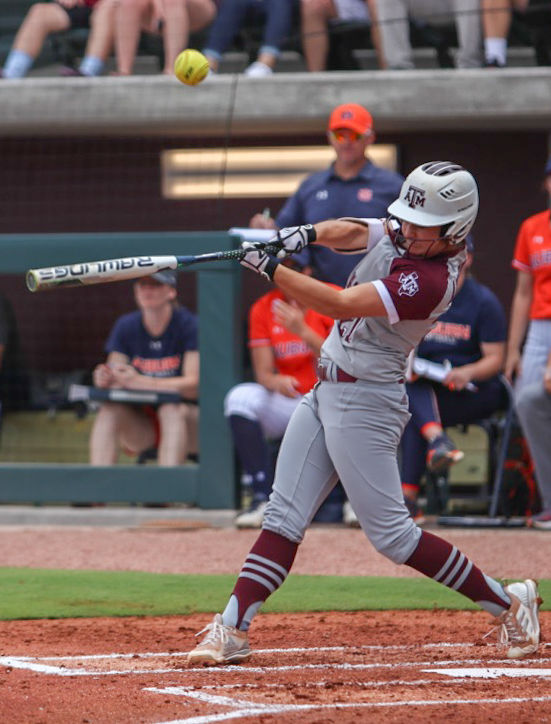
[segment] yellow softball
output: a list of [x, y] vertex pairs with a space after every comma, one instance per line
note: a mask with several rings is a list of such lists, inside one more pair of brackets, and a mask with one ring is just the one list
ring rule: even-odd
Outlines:
[[196, 85], [205, 79], [209, 71], [209, 66], [207, 58], [199, 51], [194, 49], [186, 49], [177, 56], [174, 66], [174, 72], [176, 77], [183, 83], [189, 85]]

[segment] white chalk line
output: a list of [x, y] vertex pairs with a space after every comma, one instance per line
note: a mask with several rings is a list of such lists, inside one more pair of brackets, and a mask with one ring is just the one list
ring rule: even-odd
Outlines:
[[[439, 643], [400, 645], [365, 645], [321, 647], [295, 647], [283, 649], [279, 648], [255, 649], [255, 653], [261, 654], [278, 653], [305, 653], [318, 652], [322, 653], [355, 650], [379, 650], [383, 651], [439, 648], [474, 647], [474, 642], [462, 643], [454, 643], [445, 642]], [[120, 653], [54, 656], [42, 657], [52, 661], [77, 660], [112, 659], [116, 658], [127, 659], [137, 656], [141, 658], [177, 656], [187, 656], [188, 651], [173, 652]], [[37, 657], [23, 656], [17, 656], [22, 660], [26, 659], [30, 660]]]
[[[344, 663], [328, 663], [256, 667], [244, 665], [230, 665], [221, 667], [161, 668], [109, 670], [101, 671], [96, 669], [70, 668], [41, 663], [40, 660], [53, 661], [56, 657], [37, 657], [34, 661], [26, 657], [0, 656], [0, 666], [9, 667], [65, 677], [70, 676], [90, 677], [119, 675], [124, 676], [132, 675], [175, 674], [184, 675], [188, 673], [201, 674], [218, 678], [222, 675], [238, 672], [242, 675], [253, 674], [261, 674], [265, 675], [280, 672], [303, 671], [362, 671], [395, 668], [400, 668], [468, 665], [470, 666], [495, 664], [510, 665], [514, 663], [509, 659], [452, 659], [435, 662], [434, 660], [425, 661], [395, 662], [388, 663], [380, 662], [358, 664]], [[140, 654], [125, 654], [123, 655], [106, 655], [98, 658], [134, 658]], [[548, 658], [530, 659], [530, 663], [550, 663]], [[288, 649], [273, 649], [276, 653], [284, 655], [288, 653]], [[169, 657], [180, 656], [181, 654], [167, 653]]]
[[[279, 666], [257, 667], [237, 666], [184, 669], [158, 669], [105, 671], [74, 669], [41, 663], [40, 661], [108, 660], [138, 658], [146, 659], [185, 656], [186, 652], [145, 652], [141, 654], [130, 653], [43, 657], [13, 656], [0, 656], [0, 665], [60, 676], [88, 676], [142, 674], [170, 674], [201, 673], [218, 677], [223, 673], [239, 672], [243, 675], [250, 673], [268, 674], [298, 670], [361, 671], [393, 668], [434, 667], [421, 670], [449, 677], [441, 680], [425, 680], [410, 681], [402, 680], [340, 683], [341, 687], [372, 688], [391, 686], [417, 686], [430, 683], [443, 687], [456, 684], [472, 683], [474, 677], [480, 680], [500, 676], [540, 676], [544, 678], [551, 676], [551, 669], [539, 669], [521, 668], [509, 659], [454, 659], [437, 662], [431, 661], [355, 664], [307, 664], [296, 666]], [[258, 689], [258, 684], [203, 685], [200, 689], [185, 687], [147, 687], [144, 691], [182, 696], [200, 701], [208, 705], [230, 707], [231, 711], [169, 721], [161, 724], [205, 724], [260, 715], [274, 715], [313, 710], [413, 706], [432, 706], [446, 704], [469, 705], [538, 702], [551, 701], [551, 697], [526, 697], [518, 698], [409, 700], [345, 703], [286, 705], [263, 704], [240, 698], [209, 693], [205, 689], [241, 688]], [[358, 647], [326, 647], [258, 650], [258, 653], [275, 653], [281, 655], [303, 652], [329, 652], [350, 651], [369, 648], [377, 651], [465, 647], [473, 644], [451, 644], [446, 642], [440, 644]], [[548, 658], [530, 659], [529, 664], [550, 663]], [[509, 666], [499, 669], [488, 668], [491, 663]], [[305, 686], [322, 686], [323, 682], [306, 682]], [[471, 667], [483, 665], [481, 669], [457, 668], [462, 665]], [[267, 683], [273, 688], [282, 685]], [[451, 666], [455, 668], [433, 668]]]
[[264, 705], [252, 704], [250, 708], [244, 708], [218, 714], [212, 714], [162, 722], [157, 724], [211, 724], [216, 722], [239, 718], [245, 718], [258, 715], [283, 714], [316, 710], [338, 710], [365, 708], [380, 708], [421, 706], [439, 706], [476, 705], [489, 704], [494, 705], [551, 702], [551, 696], [539, 697], [490, 698], [478, 699], [449, 699], [427, 700], [410, 700], [387, 702], [372, 702], [325, 704], [281, 705]]
[[436, 673], [447, 676], [454, 677], [485, 679], [495, 679], [503, 676], [512, 678], [531, 677], [551, 678], [551, 668], [542, 669], [522, 668], [517, 667], [507, 668], [488, 668], [485, 667], [477, 669], [467, 668], [443, 669], [424, 669], [423, 673]]

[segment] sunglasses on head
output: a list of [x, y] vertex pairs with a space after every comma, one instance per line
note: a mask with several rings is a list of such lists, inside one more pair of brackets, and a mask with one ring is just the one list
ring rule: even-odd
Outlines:
[[330, 132], [335, 141], [339, 143], [343, 143], [349, 141], [358, 141], [364, 138], [368, 134], [361, 134], [350, 129], [337, 129]]

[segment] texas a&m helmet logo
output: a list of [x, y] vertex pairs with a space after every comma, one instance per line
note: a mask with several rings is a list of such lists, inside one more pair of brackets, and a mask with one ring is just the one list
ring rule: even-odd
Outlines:
[[399, 277], [400, 285], [398, 292], [399, 296], [407, 296], [411, 297], [418, 293], [419, 289], [418, 280], [418, 276], [417, 272], [412, 272], [408, 274], [402, 272]]
[[414, 209], [416, 207], [424, 207], [425, 201], [425, 190], [418, 188], [414, 186], [410, 185], [404, 199], [408, 204], [410, 208]]

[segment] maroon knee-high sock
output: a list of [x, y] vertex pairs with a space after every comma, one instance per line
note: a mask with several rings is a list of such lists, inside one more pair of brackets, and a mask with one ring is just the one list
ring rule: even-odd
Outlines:
[[444, 585], [466, 596], [496, 617], [510, 606], [510, 600], [500, 584], [494, 579], [487, 576], [466, 557], [463, 553], [446, 541], [423, 530], [418, 546], [405, 564], [413, 568]]
[[274, 532], [263, 530], [246, 558], [227, 606], [223, 614], [224, 624], [234, 626], [243, 630], [247, 630], [253, 617], [266, 599], [281, 586], [288, 574], [292, 565], [299, 545]]

